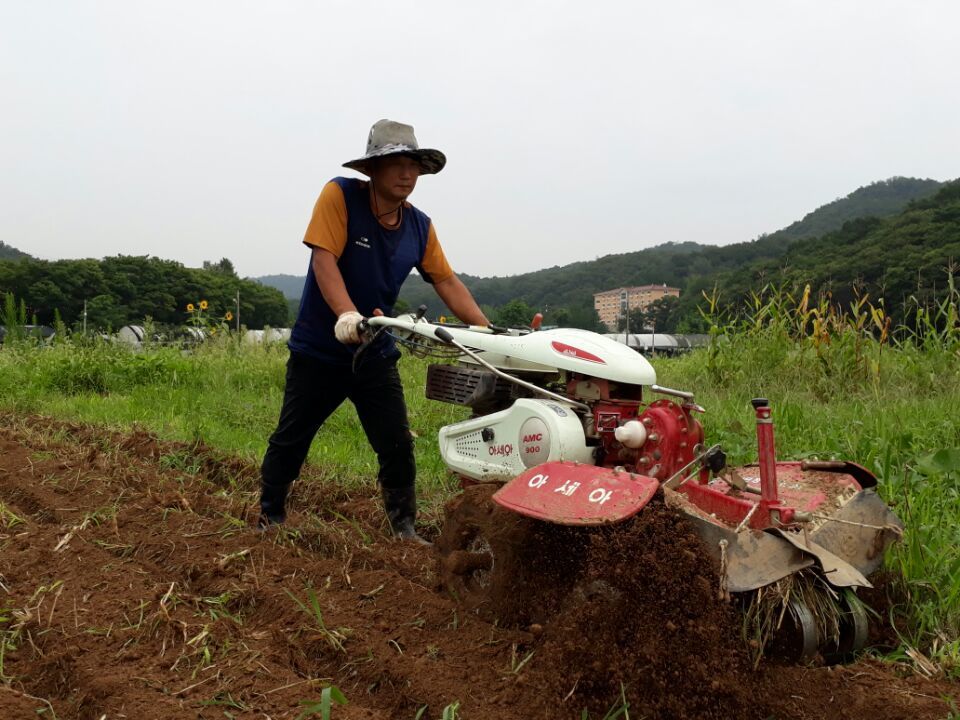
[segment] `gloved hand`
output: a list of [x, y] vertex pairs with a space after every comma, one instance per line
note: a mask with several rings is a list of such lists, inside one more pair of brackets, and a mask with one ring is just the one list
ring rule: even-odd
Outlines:
[[359, 331], [359, 323], [363, 320], [363, 316], [357, 311], [348, 311], [340, 314], [335, 325], [335, 335], [338, 341], [344, 344], [357, 344], [361, 342]]

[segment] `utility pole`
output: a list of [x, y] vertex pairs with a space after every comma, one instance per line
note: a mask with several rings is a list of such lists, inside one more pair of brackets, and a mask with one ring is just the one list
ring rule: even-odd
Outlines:
[[236, 331], [239, 338], [240, 324], [240, 290], [238, 286], [236, 297], [236, 311], [235, 315], [236, 323]]
[[83, 333], [85, 337], [87, 330], [87, 301], [85, 298], [84, 302], [83, 317]]

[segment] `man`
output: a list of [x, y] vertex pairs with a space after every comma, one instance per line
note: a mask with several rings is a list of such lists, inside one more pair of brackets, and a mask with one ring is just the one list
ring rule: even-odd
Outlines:
[[277, 429], [271, 436], [262, 467], [260, 528], [285, 521], [285, 503], [291, 484], [298, 477], [313, 438], [327, 417], [347, 398], [354, 402], [361, 424], [379, 460], [378, 480], [393, 536], [425, 543], [415, 532], [416, 498], [413, 446], [402, 389], [396, 366], [399, 353], [391, 337], [383, 333], [353, 368], [353, 356], [361, 340], [357, 327], [362, 318], [391, 312], [403, 282], [414, 267], [459, 319], [471, 324], [490, 324], [471, 295], [447, 263], [430, 218], [407, 202], [420, 175], [439, 173], [447, 160], [439, 150], [420, 149], [411, 126], [383, 119], [371, 127], [365, 156], [343, 164], [368, 176], [369, 181], [336, 177], [322, 189], [303, 241], [312, 252], [298, 316], [291, 334], [284, 398]]

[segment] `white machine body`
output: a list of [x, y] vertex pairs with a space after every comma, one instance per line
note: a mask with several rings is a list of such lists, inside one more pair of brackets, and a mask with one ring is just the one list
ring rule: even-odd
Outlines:
[[520, 398], [508, 409], [441, 428], [439, 432], [440, 451], [445, 464], [458, 474], [478, 480], [510, 480], [529, 468], [549, 461], [562, 460], [593, 463], [592, 448], [587, 446], [581, 418], [567, 405], [551, 400]]
[[[511, 480], [529, 468], [551, 461], [567, 461], [595, 464], [594, 445], [588, 445], [584, 422], [592, 422], [592, 416], [583, 414], [584, 404], [557, 396], [550, 398], [518, 398], [509, 408], [440, 428], [439, 447], [444, 462], [454, 473], [477, 480]], [[494, 332], [489, 328], [437, 325], [411, 315], [396, 318], [372, 317], [366, 321], [373, 327], [385, 327], [398, 336], [438, 343], [437, 329], [442, 328], [457, 342], [494, 367], [506, 372], [522, 371], [564, 375], [575, 373], [585, 378], [578, 385], [587, 397], [592, 378], [634, 385], [655, 385], [657, 373], [644, 357], [628, 347], [602, 335], [578, 329], [559, 329], [531, 332], [516, 331]], [[630, 427], [624, 439], [631, 444], [642, 444], [646, 434], [642, 424]], [[480, 364], [462, 354], [458, 361], [468, 366]]]

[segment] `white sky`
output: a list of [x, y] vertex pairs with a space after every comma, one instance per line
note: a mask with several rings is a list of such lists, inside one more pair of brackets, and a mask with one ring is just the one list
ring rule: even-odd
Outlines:
[[318, 191], [329, 177], [354, 174], [339, 165], [363, 154], [369, 126], [382, 116], [414, 124], [421, 146], [443, 149], [450, 161], [441, 175], [423, 177], [411, 201], [432, 216], [449, 259], [460, 273], [507, 275], [677, 240], [724, 244], [778, 229], [863, 184], [896, 175], [951, 179], [960, 175], [960, 4], [954, 0], [594, 2], [313, 1], [284, 2], [0, 0], [0, 240], [44, 259], [145, 253], [194, 265], [228, 256], [242, 275], [305, 272], [307, 255], [300, 241]]

